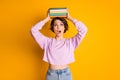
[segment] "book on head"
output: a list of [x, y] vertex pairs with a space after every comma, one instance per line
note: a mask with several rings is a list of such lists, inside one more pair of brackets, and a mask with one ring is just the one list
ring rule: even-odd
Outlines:
[[67, 9], [68, 8], [49, 8], [49, 16], [53, 18], [54, 17], [67, 17], [68, 14]]

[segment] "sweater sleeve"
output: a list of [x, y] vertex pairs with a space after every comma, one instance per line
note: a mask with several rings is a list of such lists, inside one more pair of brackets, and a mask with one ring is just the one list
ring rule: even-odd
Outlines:
[[35, 40], [42, 49], [44, 49], [45, 45], [47, 42], [47, 41], [49, 38], [43, 35], [39, 30], [43, 29], [41, 28], [46, 24], [42, 21], [39, 22], [32, 27], [31, 30], [32, 36], [33, 36]]
[[87, 32], [87, 27], [85, 26], [86, 25], [81, 22], [82, 21], [77, 21], [75, 18], [73, 21], [73, 22], [76, 27], [78, 31], [78, 32], [74, 37], [70, 38], [70, 40], [73, 45], [74, 49], [77, 48], [80, 43], [83, 39], [85, 35]]

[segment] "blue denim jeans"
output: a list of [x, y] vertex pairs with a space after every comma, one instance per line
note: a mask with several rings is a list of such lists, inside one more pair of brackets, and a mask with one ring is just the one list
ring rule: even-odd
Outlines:
[[72, 80], [72, 76], [69, 68], [62, 69], [54, 70], [49, 68], [47, 72], [46, 79], [47, 80]]

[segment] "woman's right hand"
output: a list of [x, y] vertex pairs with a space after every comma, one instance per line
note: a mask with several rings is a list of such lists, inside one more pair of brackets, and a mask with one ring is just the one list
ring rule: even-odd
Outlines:
[[44, 23], [46, 23], [51, 19], [49, 15], [49, 11], [48, 9], [47, 16], [44, 20], [43, 19]]
[[51, 19], [49, 15], [49, 9], [47, 12], [47, 18], [50, 20]]

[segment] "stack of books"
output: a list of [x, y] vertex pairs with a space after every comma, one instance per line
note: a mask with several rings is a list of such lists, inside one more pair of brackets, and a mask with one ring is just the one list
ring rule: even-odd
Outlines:
[[49, 8], [49, 16], [52, 17], [67, 17], [68, 14], [67, 9], [68, 8]]

